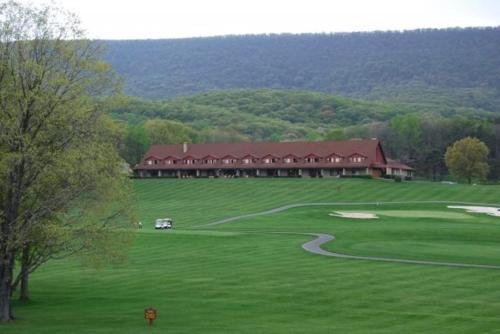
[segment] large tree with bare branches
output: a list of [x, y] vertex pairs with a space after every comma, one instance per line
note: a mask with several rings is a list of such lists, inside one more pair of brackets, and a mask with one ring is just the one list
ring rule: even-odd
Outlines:
[[[116, 138], [113, 134], [111, 123], [102, 113], [106, 97], [112, 96], [117, 83], [109, 67], [100, 60], [101, 50], [97, 44], [85, 39], [77, 18], [63, 10], [53, 7], [33, 8], [14, 1], [0, 3], [0, 321], [12, 320], [11, 301], [13, 289], [19, 284], [23, 285], [23, 295], [27, 297], [27, 281], [29, 273], [52, 257], [80, 252], [92, 255], [103, 250], [108, 254], [113, 252], [110, 236], [122, 238], [123, 234], [116, 229], [124, 213], [118, 201], [125, 193], [121, 162], [116, 152]], [[21, 266], [20, 270], [15, 270], [16, 263]]]

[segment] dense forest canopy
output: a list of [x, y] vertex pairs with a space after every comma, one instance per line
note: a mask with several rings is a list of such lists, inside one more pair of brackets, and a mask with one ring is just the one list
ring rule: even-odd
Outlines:
[[376, 122], [386, 122], [396, 116], [414, 113], [447, 116], [461, 116], [478, 119], [490, 119], [496, 114], [479, 109], [465, 108], [456, 108], [444, 105], [438, 106], [426, 106], [396, 103], [363, 101], [322, 93], [299, 91], [257, 90], [246, 89], [214, 92], [185, 97], [179, 97], [162, 100], [148, 100], [130, 97], [127, 102], [111, 111], [112, 115], [129, 123], [136, 124], [154, 118], [173, 120], [187, 124], [198, 130], [213, 128], [237, 133], [248, 140], [256, 141], [269, 140], [298, 140], [319, 138], [332, 128], [341, 127], [366, 125]]
[[126, 92], [131, 95], [155, 99], [224, 89], [247, 88], [294, 89], [317, 91], [366, 99], [395, 101], [415, 104], [430, 105], [446, 104], [458, 108], [472, 108], [495, 112], [499, 110], [500, 98], [500, 27], [494, 28], [434, 29], [399, 32], [390, 32], [284, 35], [228, 36], [224, 37], [159, 40], [106, 41], [108, 51], [106, 58], [120, 74], [126, 78]]

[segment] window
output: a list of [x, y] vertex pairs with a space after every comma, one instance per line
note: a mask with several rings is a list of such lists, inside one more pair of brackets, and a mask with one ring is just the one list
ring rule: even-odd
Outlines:
[[273, 157], [266, 157], [262, 159], [263, 163], [267, 164], [274, 163], [278, 162], [278, 159]]
[[284, 163], [293, 163], [297, 162], [297, 159], [293, 157], [287, 157], [283, 159]]
[[249, 164], [253, 162], [254, 161], [250, 158], [245, 158], [243, 159], [242, 160], [243, 164]]
[[333, 163], [337, 163], [341, 162], [342, 158], [335, 156], [327, 158], [327, 162]]
[[183, 162], [183, 164], [189, 165], [197, 163], [196, 162], [196, 160], [194, 159], [184, 159]]
[[215, 164], [217, 163], [217, 159], [211, 158], [203, 160], [203, 163], [206, 164]]
[[349, 161], [350, 160], [352, 162], [359, 163], [365, 160], [365, 158], [360, 156], [353, 156], [355, 157], [350, 157]]
[[318, 161], [321, 160], [317, 157], [311, 156], [310, 157], [306, 157], [305, 160], [305, 162], [310, 163], [320, 162]]
[[232, 158], [226, 158], [222, 160], [223, 164], [232, 164], [236, 163], [236, 159]]
[[164, 164], [169, 165], [173, 163], [173, 161], [169, 159], [168, 159], [164, 161]]
[[148, 165], [152, 165], [153, 163], [153, 161], [151, 160], [147, 160], [146, 163]]

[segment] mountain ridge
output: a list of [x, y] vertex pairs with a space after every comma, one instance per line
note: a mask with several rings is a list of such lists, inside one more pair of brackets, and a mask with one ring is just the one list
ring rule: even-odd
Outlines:
[[329, 34], [284, 34], [205, 37], [181, 39], [104, 41], [108, 49], [105, 58], [125, 79], [125, 93], [154, 100], [228, 89], [291, 89], [316, 91], [368, 100], [386, 100], [407, 103], [444, 103], [483, 109], [496, 112], [500, 103], [500, 40], [500, 27], [479, 28], [429, 29], [408, 31], [343, 33]]

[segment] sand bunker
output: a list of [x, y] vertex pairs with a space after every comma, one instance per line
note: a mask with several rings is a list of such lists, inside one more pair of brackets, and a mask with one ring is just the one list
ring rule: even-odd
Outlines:
[[470, 215], [464, 212], [454, 212], [449, 210], [445, 211], [444, 209], [439, 211], [431, 210], [430, 211], [424, 210], [372, 210], [368, 211], [379, 216], [395, 217], [402, 218], [425, 218], [448, 219], [470, 219], [471, 217]]
[[378, 216], [372, 213], [354, 212], [347, 212], [337, 211], [328, 215], [335, 217], [347, 218], [362, 219], [378, 219]]
[[474, 213], [483, 213], [492, 216], [500, 217], [500, 209], [495, 207], [491, 207], [473, 206], [448, 206], [448, 208], [457, 209], [464, 209], [467, 211], [465, 212]]

